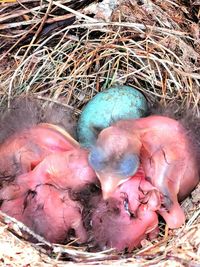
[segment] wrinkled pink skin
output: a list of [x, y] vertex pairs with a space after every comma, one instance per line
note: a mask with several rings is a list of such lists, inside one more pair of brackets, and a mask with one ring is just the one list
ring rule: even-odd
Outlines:
[[10, 175], [10, 176], [27, 172], [34, 168], [34, 167], [48, 155], [54, 152], [63, 151], [67, 151], [75, 149], [79, 147], [78, 143], [64, 130], [60, 127], [52, 124], [45, 123], [41, 123], [32, 128], [26, 129], [21, 132], [15, 134], [6, 139], [0, 146], [0, 168], [1, 172], [5, 172], [4, 175]]
[[[182, 126], [179, 122], [170, 118], [162, 116], [149, 116], [149, 117], [132, 120], [123, 120], [116, 123], [112, 126], [102, 131], [97, 140], [97, 146], [101, 148], [107, 156], [107, 158], [116, 158], [117, 160], [118, 155], [123, 155], [127, 153], [137, 154], [140, 158], [145, 174], [153, 185], [160, 191], [163, 205], [159, 210], [159, 212], [165, 220], [170, 228], [176, 228], [181, 226], [185, 221], [185, 216], [178, 201], [184, 199], [194, 188], [199, 183], [198, 164], [194, 151], [189, 142], [186, 130]], [[106, 175], [110, 177], [115, 176], [114, 171], [109, 168], [109, 160], [108, 163], [108, 168], [97, 174], [99, 178], [100, 182], [105, 180]]]
[[54, 243], [65, 243], [69, 241], [68, 232], [70, 229], [74, 229], [76, 238], [78, 238], [78, 242], [85, 242], [87, 239], [87, 235], [82, 223], [81, 210], [81, 206], [77, 202], [70, 200], [67, 189], [65, 192], [54, 187], [50, 185], [44, 184], [45, 185], [40, 185], [32, 192], [23, 192], [24, 194], [15, 199], [7, 201], [4, 201], [1, 210], [13, 217], [22, 222], [26, 225], [36, 233], [41, 235], [47, 240]]
[[[148, 235], [152, 237], [156, 237], [158, 233], [158, 217], [155, 210], [161, 205], [159, 194], [159, 192], [155, 198], [154, 193], [158, 191], [148, 182], [144, 178], [144, 174], [141, 169], [133, 178], [125, 182], [117, 188], [117, 191], [106, 201], [101, 201], [95, 210], [92, 217], [92, 225], [94, 238], [99, 246], [103, 249], [110, 248], [110, 247], [115, 248], [119, 251], [123, 251], [126, 247], [130, 251], [134, 248], [138, 247], [143, 239]], [[127, 197], [128, 199], [129, 212], [125, 209], [124, 202]], [[129, 211], [133, 214], [133, 218], [130, 217]]]
[[9, 215], [14, 217], [24, 223], [37, 233], [41, 235], [51, 242], [58, 243], [66, 243], [68, 235], [68, 230], [74, 229], [79, 242], [83, 242], [87, 240], [87, 235], [82, 223], [82, 208], [79, 203], [70, 199], [69, 194], [69, 190], [78, 190], [90, 183], [96, 183], [96, 176], [92, 169], [88, 166], [87, 159], [87, 152], [84, 150], [72, 150], [74, 151], [59, 152], [49, 155], [31, 171], [25, 174], [19, 176], [9, 185], [0, 190], [1, 199], [3, 199], [1, 210]]
[[[97, 178], [94, 172], [88, 164], [88, 152], [80, 148], [77, 142], [58, 126], [47, 124], [40, 124], [10, 137], [0, 147], [0, 163], [11, 176], [1, 178], [0, 198], [2, 203], [1, 210], [9, 215], [14, 217], [28, 226], [37, 233], [41, 235], [51, 242], [60, 243], [65, 243], [69, 240], [68, 231], [74, 229], [75, 235], [79, 242], [84, 242], [88, 238], [82, 222], [82, 206], [78, 202], [71, 200], [69, 192], [74, 190], [77, 191], [82, 189], [90, 183], [95, 183]], [[17, 162], [16, 167], [12, 162]]]

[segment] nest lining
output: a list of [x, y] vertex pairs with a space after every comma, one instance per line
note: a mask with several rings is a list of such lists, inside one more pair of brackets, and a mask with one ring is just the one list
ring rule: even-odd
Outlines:
[[[9, 104], [11, 98], [18, 95], [30, 93], [36, 98], [42, 99], [45, 103], [54, 102], [70, 109], [78, 116], [86, 103], [98, 92], [116, 84], [124, 84], [132, 86], [142, 91], [150, 103], [160, 102], [162, 105], [177, 102], [180, 110], [191, 109], [194, 115], [199, 116], [200, 97], [199, 93], [200, 75], [198, 34], [199, 30], [198, 26], [199, 10], [196, 2], [188, 4], [183, 1], [118, 1], [118, 5], [113, 11], [112, 16], [105, 21], [104, 14], [98, 12], [92, 17], [87, 5], [95, 1], [63, 1], [61, 6], [52, 1], [43, 2], [23, 0], [19, 3], [5, 3], [1, 9], [0, 19], [3, 23], [0, 28], [2, 32], [0, 41], [2, 49], [0, 97], [1, 105]], [[52, 246], [39, 238], [39, 244], [33, 246], [24, 240], [24, 226], [19, 226], [17, 222], [8, 219], [6, 215], [1, 215], [1, 243], [7, 250], [2, 250], [1, 261], [3, 265], [20, 266], [24, 265], [37, 266], [51, 265], [63, 266], [74, 261], [78, 264], [124, 264], [134, 266], [148, 266], [152, 265], [165, 266], [185, 266], [200, 263], [200, 232], [198, 188], [193, 193], [193, 200], [189, 199], [183, 202], [188, 220], [185, 226], [178, 230], [170, 231], [167, 238], [161, 230], [160, 238], [152, 243], [147, 240], [143, 242], [143, 248], [135, 251], [130, 256], [118, 255], [112, 250], [100, 253], [87, 253], [84, 247], [76, 249], [72, 246]], [[11, 234], [7, 229], [14, 231], [15, 235]]]

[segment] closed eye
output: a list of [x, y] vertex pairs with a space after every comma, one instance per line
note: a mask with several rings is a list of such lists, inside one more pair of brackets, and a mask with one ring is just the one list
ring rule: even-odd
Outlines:
[[122, 159], [119, 161], [118, 166], [118, 173], [120, 173], [122, 177], [126, 178], [130, 176], [132, 176], [136, 173], [140, 163], [139, 161], [139, 157], [137, 155], [133, 154], [126, 154], [128, 155], [124, 155]]
[[89, 159], [88, 157], [89, 163], [94, 170], [96, 171], [100, 171], [104, 169], [106, 164], [106, 159], [104, 151], [100, 148], [98, 147], [94, 147], [91, 151], [89, 155]]

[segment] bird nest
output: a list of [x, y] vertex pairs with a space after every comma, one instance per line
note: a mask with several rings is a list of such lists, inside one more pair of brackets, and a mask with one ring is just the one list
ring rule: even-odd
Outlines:
[[[1, 106], [9, 105], [12, 97], [24, 94], [30, 94], [35, 98], [43, 100], [44, 104], [53, 102], [70, 109], [78, 117], [86, 103], [98, 92], [117, 84], [124, 84], [132, 86], [143, 92], [151, 105], [157, 102], [166, 107], [169, 103], [176, 103], [179, 111], [190, 109], [195, 116], [199, 116], [200, 99], [199, 95], [200, 81], [200, 49], [198, 21], [200, 14], [198, 1], [149, 1], [119, 1], [102, 1], [82, 0], [76, 1], [64, 0], [59, 2], [50, 0], [44, 1], [14, 0], [0, 5], [0, 43], [1, 47], [0, 62], [1, 77], [0, 92]], [[145, 239], [142, 243], [142, 248], [134, 250], [131, 254], [117, 254], [114, 250], [110, 250], [96, 253], [87, 252], [86, 247], [74, 247], [73, 243], [63, 246], [50, 244], [21, 224], [1, 213], [0, 260], [3, 266], [63, 266], [75, 262], [80, 265], [87, 264], [121, 264], [135, 266], [148, 266], [152, 265], [167, 266], [196, 266], [200, 260], [200, 230], [199, 187], [193, 192], [191, 197], [185, 200], [182, 205], [185, 211], [187, 219], [185, 226], [176, 230], [168, 230], [160, 223], [160, 235], [158, 239], [151, 241]], [[36, 238], [37, 244], [30, 244], [26, 239], [30, 235]]]

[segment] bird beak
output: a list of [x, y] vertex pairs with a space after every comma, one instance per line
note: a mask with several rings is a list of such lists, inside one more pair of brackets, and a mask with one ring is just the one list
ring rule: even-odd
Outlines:
[[122, 179], [115, 176], [113, 176], [109, 174], [103, 174], [97, 175], [100, 181], [101, 185], [102, 193], [104, 201], [105, 200], [112, 196], [115, 191], [116, 191], [118, 186], [122, 183]]

